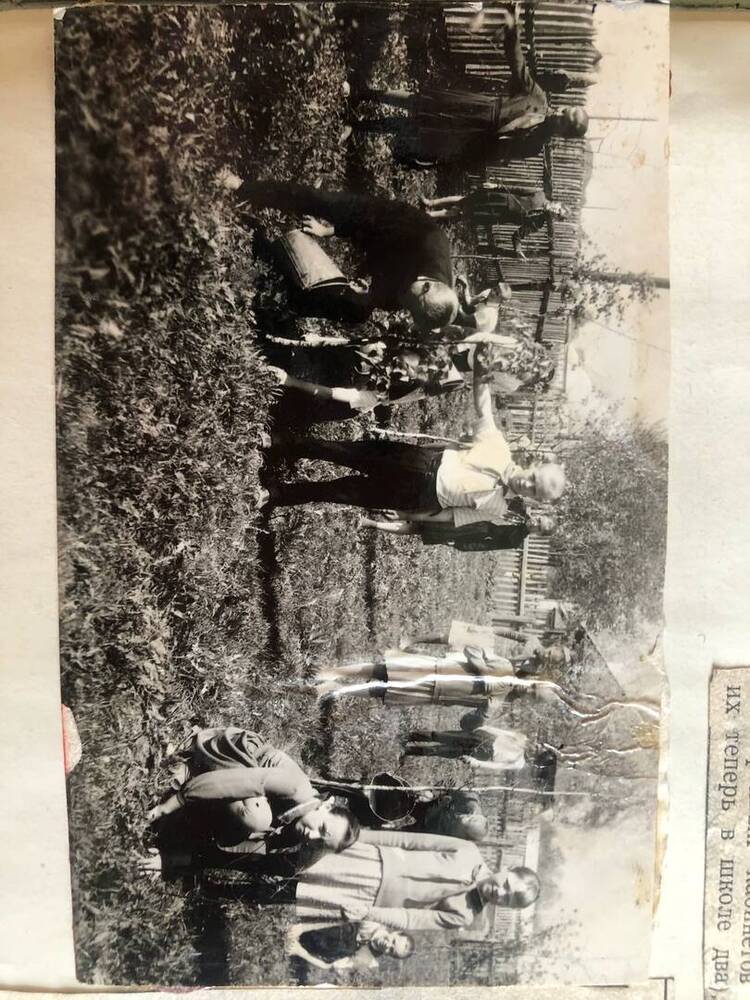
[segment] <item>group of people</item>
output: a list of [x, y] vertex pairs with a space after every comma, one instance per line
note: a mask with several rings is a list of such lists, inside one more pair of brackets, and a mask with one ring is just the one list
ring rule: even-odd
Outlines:
[[[323, 403], [326, 417], [346, 418], [395, 401], [402, 403], [461, 386], [473, 375], [473, 400], [477, 423], [473, 441], [436, 448], [389, 440], [332, 441], [276, 439], [270, 444], [263, 500], [273, 507], [327, 502], [388, 511], [386, 518], [366, 519], [363, 524], [390, 533], [419, 535], [425, 544], [446, 544], [465, 551], [519, 546], [530, 531], [549, 532], [555, 527], [550, 516], [533, 510], [533, 504], [555, 503], [565, 489], [565, 471], [553, 461], [523, 469], [514, 462], [510, 446], [495, 421], [493, 402], [498, 374], [516, 386], [548, 386], [555, 369], [545, 347], [527, 337], [496, 331], [512, 291], [505, 282], [476, 296], [469, 296], [467, 282], [454, 276], [450, 242], [438, 219], [460, 206], [468, 210], [490, 196], [497, 216], [520, 224], [512, 243], [519, 250], [522, 238], [566, 211], [539, 192], [514, 192], [490, 183], [470, 195], [423, 202], [421, 207], [370, 194], [324, 190], [288, 182], [244, 180], [227, 173], [224, 180], [247, 210], [273, 209], [300, 217], [302, 228], [282, 240], [288, 273], [294, 273], [299, 310], [349, 326], [369, 320], [375, 310], [411, 315], [410, 325], [382, 326], [382, 338], [313, 334], [293, 348], [323, 351], [322, 376], [315, 382], [291, 374], [281, 362], [272, 369], [286, 391], [305, 395], [312, 414]], [[452, 161], [480, 148], [487, 154], [517, 156], [519, 140], [527, 151], [553, 136], [577, 136], [585, 133], [587, 117], [578, 107], [551, 112], [546, 94], [527, 67], [519, 39], [517, 9], [512, 6], [504, 12], [503, 45], [511, 72], [509, 92], [488, 94], [429, 88], [416, 95], [372, 90], [352, 95], [352, 101], [387, 100], [409, 111], [398, 119], [400, 150], [406, 141], [420, 164]], [[319, 264], [326, 256], [315, 239], [334, 235], [350, 241], [362, 255], [369, 283], [346, 282], [337, 270]], [[333, 480], [282, 482], [274, 472], [278, 458], [290, 463], [299, 458], [327, 461], [352, 471]]]
[[[190, 874], [208, 898], [235, 898], [252, 905], [292, 904], [296, 918], [289, 932], [288, 952], [318, 967], [341, 969], [361, 966], [362, 954], [407, 959], [415, 949], [411, 931], [447, 931], [475, 926], [488, 906], [526, 907], [536, 900], [540, 887], [535, 872], [520, 865], [491, 872], [475, 843], [486, 834], [487, 826], [476, 797], [462, 792], [449, 793], [423, 813], [420, 830], [363, 829], [352, 808], [321, 798], [312, 781], [292, 758], [254, 732], [228, 727], [196, 731], [174, 770], [172, 794], [149, 812], [148, 820], [157, 828], [158, 845], [141, 861], [144, 871], [161, 871], [166, 877]], [[243, 876], [227, 881], [228, 869]]]
[[[389, 328], [383, 338], [311, 336], [308, 344], [331, 351], [323, 366], [330, 369], [324, 383], [295, 376], [283, 362], [274, 366], [281, 383], [289, 391], [307, 394], [311, 407], [331, 420], [373, 410], [378, 405], [404, 402], [461, 387], [470, 372], [511, 392], [515, 389], [545, 389], [554, 377], [555, 365], [545, 346], [522, 334], [511, 336], [494, 332], [513, 292], [505, 281], [473, 298], [466, 295], [465, 280], [454, 274], [450, 243], [438, 220], [491, 205], [493, 221], [518, 224], [511, 246], [520, 254], [524, 238], [567, 214], [564, 206], [547, 198], [542, 190], [507, 188], [495, 182], [485, 182], [478, 191], [436, 199], [423, 198], [421, 208], [396, 199], [273, 181], [243, 180], [226, 170], [221, 180], [249, 210], [273, 209], [301, 218], [301, 226], [276, 243], [280, 261], [295, 285], [295, 305], [303, 313], [350, 325], [370, 321], [374, 310], [410, 313], [412, 329]], [[464, 164], [535, 155], [554, 137], [580, 137], [586, 133], [588, 118], [580, 107], [552, 110], [545, 90], [528, 67], [520, 42], [518, 6], [512, 5], [500, 12], [505, 22], [498, 33], [511, 72], [507, 90], [481, 94], [472, 89], [424, 87], [417, 95], [401, 91], [362, 89], [349, 95], [353, 128], [397, 131], [393, 153], [416, 167], [450, 163]], [[347, 281], [316, 241], [333, 235], [350, 241], [363, 256], [365, 281]], [[386, 102], [408, 112], [391, 119], [361, 120], [353, 110], [366, 102]]]
[[[476, 193], [422, 201], [421, 207], [374, 195], [320, 189], [294, 183], [240, 179], [225, 171], [222, 180], [246, 211], [273, 209], [301, 218], [301, 225], [277, 244], [278, 260], [293, 279], [293, 305], [300, 313], [332, 320], [346, 327], [370, 321], [375, 310], [411, 316], [409, 322], [380, 323], [378, 338], [315, 335], [274, 346], [321, 352], [324, 377], [317, 381], [295, 377], [282, 362], [272, 367], [280, 385], [335, 420], [464, 385], [471, 378], [476, 425], [473, 440], [432, 448], [393, 440], [313, 440], [274, 436], [266, 444], [265, 501], [270, 508], [323, 502], [385, 512], [361, 524], [386, 533], [418, 535], [425, 545], [444, 544], [463, 552], [520, 546], [531, 531], [551, 532], [555, 522], [538, 508], [559, 501], [566, 486], [564, 469], [554, 461], [521, 467], [496, 421], [492, 396], [499, 373], [518, 387], [547, 386], [555, 370], [544, 347], [528, 337], [496, 331], [513, 292], [505, 282], [474, 297], [454, 273], [449, 240], [440, 220], [477, 210], [488, 198], [498, 219], [517, 224], [512, 247], [520, 254], [523, 239], [566, 211], [540, 192], [508, 190], [489, 183]], [[528, 907], [540, 893], [537, 873], [522, 865], [489, 870], [477, 845], [489, 831], [478, 794], [455, 790], [413, 803], [411, 828], [391, 830], [373, 822], [360, 794], [348, 790], [345, 805], [326, 797], [295, 760], [255, 731], [226, 727], [196, 731], [174, 767], [171, 794], [148, 814], [159, 845], [143, 861], [144, 869], [192, 878], [208, 896], [238, 896], [251, 904], [293, 903], [297, 919], [289, 934], [288, 953], [320, 968], [359, 968], [384, 955], [406, 960], [415, 948], [411, 931], [449, 931], [478, 925], [489, 906]], [[496, 655], [490, 639], [457, 622], [447, 635], [422, 637], [377, 658], [320, 669], [308, 688], [324, 702], [366, 696], [389, 706], [464, 706], [459, 731], [412, 730], [402, 755], [463, 759], [473, 769], [513, 771], [528, 765], [554, 769], [555, 753], [502, 724], [502, 705], [523, 692], [566, 700], [558, 681], [568, 661], [564, 645], [527, 642], [520, 656], [510, 659]], [[394, 156], [416, 168], [534, 155], [552, 138], [585, 135], [588, 119], [579, 107], [552, 112], [546, 92], [527, 67], [518, 35], [519, 10], [512, 4], [503, 14], [502, 44], [510, 70], [510, 86], [505, 94], [426, 88], [419, 93], [367, 90], [350, 95], [352, 130], [395, 130]], [[349, 240], [362, 255], [368, 281], [348, 281], [316, 241], [334, 235]], [[334, 480], [281, 482], [276, 466], [302, 458], [330, 462], [351, 471]], [[354, 111], [363, 102], [385, 102], [408, 112], [395, 118], [361, 119]], [[437, 642], [448, 648], [434, 656], [419, 649]], [[229, 869], [243, 873], [239, 880], [222, 878]]]
[[[292, 904], [296, 915], [288, 937], [289, 954], [315, 967], [339, 970], [367, 967], [383, 955], [406, 960], [415, 950], [409, 931], [444, 931], [481, 927], [488, 905], [524, 908], [535, 901], [541, 888], [535, 871], [520, 865], [490, 871], [477, 845], [488, 835], [488, 823], [477, 791], [450, 788], [436, 794], [411, 793], [409, 829], [387, 829], [363, 792], [348, 785], [333, 789], [336, 797], [323, 798], [320, 785], [285, 751], [268, 743], [261, 734], [233, 726], [198, 730], [174, 762], [170, 794], [149, 812], [148, 821], [156, 826], [158, 846], [141, 862], [145, 870], [190, 877], [210, 898], [235, 898], [252, 905]], [[554, 771], [554, 750], [533, 746], [524, 734], [504, 727], [494, 708], [512, 694], [538, 688], [555, 694], [560, 690], [553, 678], [568, 661], [561, 643], [546, 646], [527, 636], [521, 655], [511, 660], [493, 654], [490, 629], [456, 621], [447, 632], [415, 637], [381, 659], [321, 669], [309, 688], [325, 699], [360, 694], [382, 697], [386, 706], [422, 705], [467, 706], [459, 731], [411, 731], [401, 754], [464, 760], [473, 770], [514, 771], [527, 765]], [[424, 655], [415, 647], [444, 645], [442, 655]], [[454, 648], [468, 638], [485, 644]]]

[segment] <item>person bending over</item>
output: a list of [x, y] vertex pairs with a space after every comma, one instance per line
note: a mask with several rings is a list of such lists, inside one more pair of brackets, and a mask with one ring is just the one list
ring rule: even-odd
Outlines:
[[337, 236], [348, 240], [362, 252], [371, 282], [369, 289], [359, 293], [359, 307], [340, 317], [342, 321], [366, 321], [374, 309], [393, 311], [408, 309], [418, 327], [424, 331], [435, 330], [461, 319], [458, 298], [453, 287], [453, 273], [450, 244], [441, 227], [413, 205], [395, 199], [340, 191], [325, 191], [290, 182], [243, 180], [226, 172], [223, 177], [226, 186], [235, 190], [238, 199], [257, 208], [271, 208], [302, 217], [302, 232], [319, 237]]
[[359, 824], [350, 812], [330, 801], [322, 801], [301, 767], [283, 751], [268, 743], [260, 734], [235, 727], [218, 727], [196, 731], [189, 747], [182, 755], [173, 780], [174, 793], [148, 812], [147, 822], [157, 825], [160, 849], [144, 861], [144, 867], [154, 871], [202, 868], [211, 860], [215, 865], [229, 867], [241, 856], [265, 851], [269, 841], [285, 832], [290, 840], [301, 846], [339, 851], [349, 846], [358, 838]]

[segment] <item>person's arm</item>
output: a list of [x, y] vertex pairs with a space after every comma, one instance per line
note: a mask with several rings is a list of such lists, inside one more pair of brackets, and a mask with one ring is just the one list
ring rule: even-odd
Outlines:
[[453, 523], [453, 517], [452, 508], [446, 508], [436, 512], [420, 511], [408, 511], [400, 512], [403, 520], [412, 523], [422, 524], [423, 523]]
[[462, 652], [466, 659], [469, 672], [476, 675], [483, 675], [486, 671], [486, 662], [483, 652], [479, 647], [471, 646], [466, 646]]
[[520, 4], [510, 4], [505, 13], [505, 25], [503, 31], [502, 45], [506, 61], [510, 71], [510, 91], [515, 94], [524, 93], [528, 94], [538, 85], [534, 79], [528, 67], [522, 48], [519, 30]]
[[491, 388], [489, 384], [480, 380], [475, 374], [473, 381], [473, 402], [478, 421], [477, 435], [485, 434], [489, 430], [498, 430], [495, 421]]
[[322, 238], [330, 237], [335, 235], [335, 229], [334, 225], [326, 220], [308, 215], [303, 215], [301, 227], [302, 232], [315, 237]]
[[271, 795], [287, 798], [299, 803], [305, 802], [315, 798], [315, 792], [307, 778], [301, 770], [282, 767], [235, 767], [201, 774], [189, 780], [177, 794], [183, 803], [195, 801], [232, 801], [254, 796]]
[[[415, 850], [448, 853], [457, 853], [466, 848], [466, 842], [458, 838], [425, 833], [410, 832], [406, 830], [372, 830], [362, 829], [359, 838], [359, 843], [368, 843], [383, 847], [395, 847], [407, 850]], [[367, 915], [368, 919], [378, 921], [371, 911]]]
[[346, 970], [353, 969], [357, 970], [368, 969], [375, 969], [379, 968], [379, 963], [368, 946], [363, 944], [353, 956], [337, 960], [333, 964], [334, 970]]
[[443, 332], [459, 332], [465, 329], [474, 329], [476, 325], [476, 317], [474, 309], [466, 310], [460, 306], [452, 325], [451, 323], [448, 327], [443, 328]]
[[512, 336], [499, 334], [492, 332], [478, 331], [463, 338], [462, 343], [469, 344], [490, 344], [506, 348], [510, 350], [516, 349], [518, 345], [518, 339]]
[[460, 308], [467, 313], [471, 312], [474, 302], [472, 294], [469, 287], [468, 279], [462, 275], [457, 275], [454, 279], [454, 286], [458, 299]]
[[512, 245], [515, 252], [523, 258], [524, 256], [521, 250], [521, 244], [525, 238], [541, 230], [547, 224], [547, 214], [542, 210], [528, 213], [524, 221], [512, 236]]
[[551, 93], [563, 93], [573, 86], [589, 86], [594, 85], [599, 81], [596, 74], [582, 71], [572, 72], [562, 69], [546, 69], [537, 71], [537, 80], [544, 90]]
[[353, 411], [367, 412], [376, 406], [380, 398], [374, 391], [343, 387], [328, 387], [294, 377], [277, 366], [267, 366], [275, 374], [280, 384], [286, 389], [292, 389], [318, 399], [328, 401], [334, 401], [348, 404]]
[[451, 910], [425, 909], [398, 907], [373, 907], [369, 913], [369, 918], [395, 930], [408, 931], [431, 930], [449, 930], [468, 925], [471, 921], [467, 914]]
[[362, 921], [357, 932], [357, 939], [358, 943], [363, 944], [369, 942], [379, 928], [379, 926], [376, 921], [367, 919]]

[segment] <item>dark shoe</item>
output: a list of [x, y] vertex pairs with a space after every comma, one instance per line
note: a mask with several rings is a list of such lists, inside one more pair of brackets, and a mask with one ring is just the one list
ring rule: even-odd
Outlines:
[[282, 499], [283, 489], [282, 485], [274, 478], [266, 478], [263, 490], [265, 497], [263, 504], [264, 509], [270, 509], [278, 505]]

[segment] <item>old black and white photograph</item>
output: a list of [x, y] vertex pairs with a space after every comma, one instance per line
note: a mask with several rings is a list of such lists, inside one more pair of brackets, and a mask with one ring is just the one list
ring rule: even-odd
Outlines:
[[666, 692], [662, 668], [662, 595], [667, 532], [667, 440], [670, 361], [667, 198], [668, 11], [660, 4], [595, 4], [581, 0], [493, 2], [362, 2], [79, 6], [56, 19], [56, 371], [60, 648], [77, 976], [88, 984], [157, 986], [626, 984], [646, 981], [661, 852], [659, 786]]

